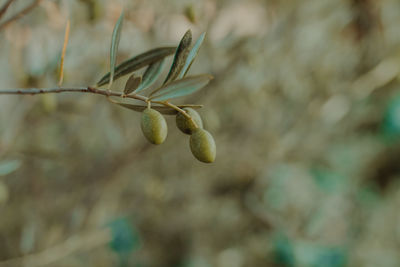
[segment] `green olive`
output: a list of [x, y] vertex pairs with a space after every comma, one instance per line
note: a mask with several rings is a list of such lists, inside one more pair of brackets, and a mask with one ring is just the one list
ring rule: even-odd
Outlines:
[[146, 108], [142, 113], [141, 124], [141, 128], [144, 134], [144, 135], [151, 143], [156, 144], [160, 144], [164, 142], [166, 138], [168, 130], [167, 125], [165, 119], [161, 114], [161, 113], [155, 110], [150, 108]]
[[211, 134], [207, 131], [203, 129], [199, 128], [198, 128], [193, 131], [193, 132], [190, 138], [190, 146], [192, 153], [198, 160], [206, 163], [210, 163], [214, 162], [216, 155], [216, 145], [214, 140]]
[[188, 115], [190, 115], [195, 123], [197, 124], [197, 127], [194, 125], [191, 120], [190, 120], [181, 113], [176, 114], [176, 122], [177, 126], [182, 132], [186, 134], [190, 134], [198, 127], [199, 128], [203, 128], [203, 124], [202, 120], [200, 116], [194, 109], [190, 108], [184, 108]]

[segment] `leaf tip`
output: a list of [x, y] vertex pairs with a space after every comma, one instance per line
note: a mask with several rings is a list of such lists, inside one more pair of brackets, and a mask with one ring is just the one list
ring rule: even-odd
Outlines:
[[185, 46], [189, 46], [191, 44], [192, 38], [192, 33], [191, 29], [188, 29], [185, 33], [182, 39], [182, 43], [185, 43]]

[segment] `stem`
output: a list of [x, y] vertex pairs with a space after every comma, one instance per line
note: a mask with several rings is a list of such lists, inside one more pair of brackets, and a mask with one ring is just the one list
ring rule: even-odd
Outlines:
[[197, 124], [189, 114], [184, 110], [173, 104], [168, 102], [169, 101], [152, 101], [155, 103], [161, 104], [172, 108], [183, 114], [194, 126], [195, 128], [199, 128]]

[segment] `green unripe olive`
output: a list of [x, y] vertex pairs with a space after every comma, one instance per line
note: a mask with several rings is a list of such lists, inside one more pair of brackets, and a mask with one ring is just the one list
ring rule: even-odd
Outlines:
[[198, 160], [206, 163], [210, 163], [214, 162], [216, 155], [216, 145], [214, 140], [211, 134], [207, 131], [203, 129], [199, 128], [198, 128], [193, 131], [193, 132], [190, 138], [190, 146], [192, 153]]
[[[186, 117], [181, 113], [176, 114], [176, 124], [179, 129], [184, 133], [187, 134], [191, 134], [196, 128], [194, 124]], [[203, 128], [203, 124], [202, 120], [200, 116], [194, 109], [190, 108], [184, 108], [188, 115], [190, 115], [195, 123], [197, 124], [198, 128]]]
[[168, 130], [167, 125], [165, 119], [161, 114], [161, 113], [155, 110], [150, 108], [146, 108], [142, 113], [141, 122], [141, 128], [143, 132], [145, 137], [152, 143], [155, 144], [159, 144], [163, 143], [166, 138]]

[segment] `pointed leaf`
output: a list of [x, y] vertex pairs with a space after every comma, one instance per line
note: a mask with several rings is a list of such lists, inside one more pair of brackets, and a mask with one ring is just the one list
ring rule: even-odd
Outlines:
[[142, 82], [139, 87], [135, 90], [135, 92], [139, 92], [147, 88], [153, 84], [157, 79], [161, 72], [163, 66], [164, 60], [163, 60], [150, 64], [146, 70], [143, 75]]
[[162, 101], [191, 94], [205, 86], [212, 79], [212, 75], [204, 74], [203, 75], [191, 76], [172, 82], [163, 87], [156, 90], [158, 92], [148, 99], [152, 100], [157, 101]]
[[[179, 112], [174, 109], [169, 107], [163, 106], [155, 106], [153, 104], [151, 108], [156, 110], [165, 115], [175, 115]], [[139, 112], [142, 112], [145, 108], [146, 110], [147, 106], [141, 105], [137, 105], [125, 103], [121, 103], [113, 102], [116, 104], [126, 108], [132, 110]], [[177, 106], [181, 108], [185, 108], [189, 107], [192, 108], [197, 109], [202, 107], [202, 105], [195, 105], [187, 104], [185, 105], [179, 105]]]
[[194, 60], [203, 41], [205, 37], [205, 33], [206, 32], [202, 33], [190, 51], [187, 58], [184, 66], [181, 72], [178, 77], [178, 79], [180, 79], [184, 77], [187, 73]]
[[132, 74], [127, 81], [125, 86], [124, 93], [125, 94], [129, 94], [136, 90], [141, 83], [142, 79], [142, 77], [141, 76], [137, 76], [134, 74]]
[[113, 81], [115, 68], [117, 52], [118, 52], [118, 48], [120, 40], [121, 32], [122, 29], [124, 12], [122, 11], [120, 16], [114, 28], [112, 36], [110, 52], [110, 77], [109, 86], [110, 88]]
[[[114, 79], [117, 79], [123, 76], [139, 69], [153, 63], [161, 60], [168, 56], [173, 54], [177, 47], [159, 47], [161, 48], [156, 48], [148, 51], [144, 53], [140, 54], [129, 59], [116, 66], [115, 69]], [[101, 86], [107, 84], [110, 80], [110, 72], [105, 74], [97, 84], [97, 86]]]
[[188, 30], [184, 35], [181, 40], [176, 50], [173, 62], [169, 72], [164, 82], [164, 84], [173, 81], [177, 78], [184, 66], [189, 53], [189, 48], [191, 44], [192, 38], [192, 34], [190, 30]]

